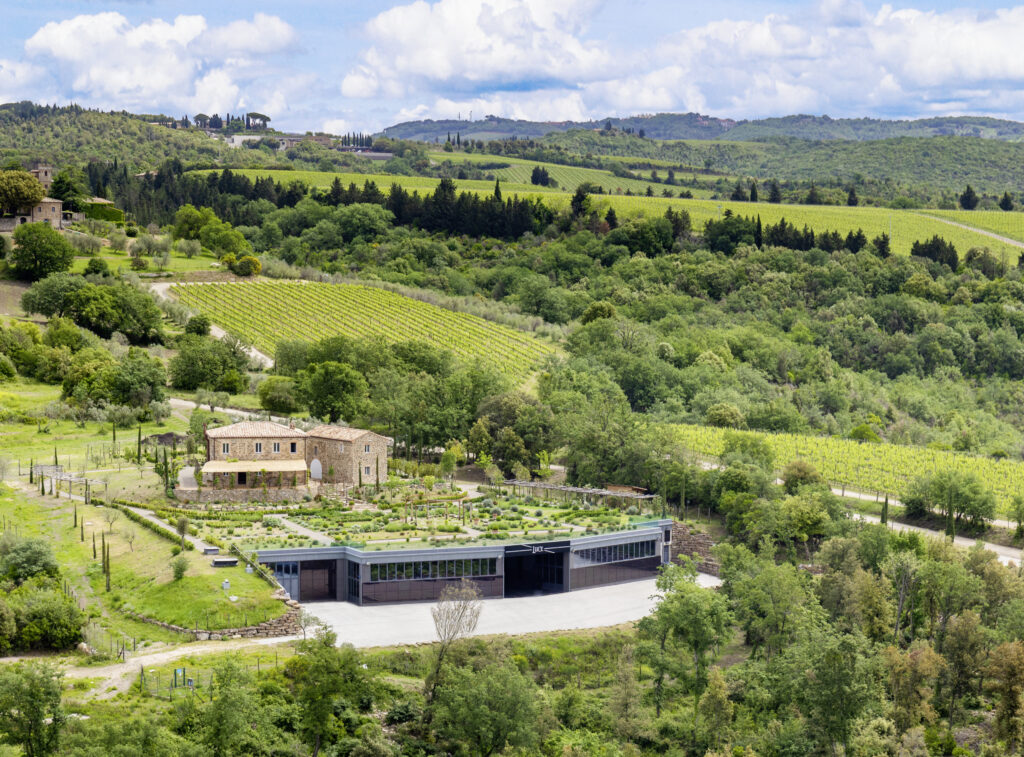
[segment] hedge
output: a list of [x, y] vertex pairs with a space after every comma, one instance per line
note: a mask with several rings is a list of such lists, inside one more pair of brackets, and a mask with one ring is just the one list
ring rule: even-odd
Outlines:
[[[123, 500], [114, 500], [108, 504], [124, 513], [127, 518], [177, 545], [181, 544], [181, 537], [176, 532], [155, 523], [134, 512], [130, 507], [146, 507], [139, 503], [134, 503]], [[185, 550], [195, 550], [194, 544], [185, 539]], [[94, 499], [93, 503], [101, 503], [101, 500]]]
[[124, 223], [124, 211], [113, 205], [102, 203], [97, 203], [93, 204], [85, 204], [84, 209], [84, 217], [93, 219], [115, 223]]

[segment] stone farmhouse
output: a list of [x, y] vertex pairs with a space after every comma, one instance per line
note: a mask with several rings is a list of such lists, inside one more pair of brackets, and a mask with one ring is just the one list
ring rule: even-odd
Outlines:
[[318, 491], [321, 484], [349, 486], [382, 482], [387, 476], [388, 438], [370, 431], [330, 425], [317, 426], [309, 432], [270, 421], [245, 421], [205, 431], [206, 462], [197, 473], [203, 491], [185, 488], [178, 491], [179, 499], [231, 499], [242, 501], [257, 497], [252, 490], [260, 490], [259, 498], [274, 500], [295, 500]]
[[[17, 226], [27, 223], [46, 223], [58, 229], [62, 229], [71, 219], [70, 214], [63, 212], [63, 204], [61, 200], [45, 196], [38, 204], [30, 208], [22, 208], [12, 216], [7, 216], [0, 218], [0, 231], [13, 231]], [[53, 184], [53, 168], [49, 166], [41, 166], [30, 171], [43, 187], [45, 193]]]

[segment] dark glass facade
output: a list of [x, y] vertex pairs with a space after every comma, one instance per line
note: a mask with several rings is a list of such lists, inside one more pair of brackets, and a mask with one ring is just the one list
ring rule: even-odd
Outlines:
[[581, 549], [573, 551], [573, 567], [582, 567], [617, 562], [629, 561], [656, 555], [657, 541], [652, 539], [650, 540], [636, 541], [599, 547]]
[[656, 575], [661, 563], [660, 557], [656, 556], [639, 559], [595, 565], [571, 569], [570, 585], [573, 590], [596, 586], [650, 578]]
[[496, 558], [482, 558], [478, 559], [442, 560], [395, 562], [375, 564], [369, 565], [370, 583], [414, 580], [493, 576], [498, 575]]

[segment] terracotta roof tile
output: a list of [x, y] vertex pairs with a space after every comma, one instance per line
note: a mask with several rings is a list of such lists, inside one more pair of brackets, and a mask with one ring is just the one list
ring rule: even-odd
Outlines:
[[351, 442], [367, 434], [374, 433], [367, 430], [333, 425], [320, 425], [310, 430], [307, 435], [311, 437], [325, 438], [334, 440]]
[[210, 438], [262, 438], [273, 437], [277, 438], [294, 437], [305, 437], [306, 435], [303, 431], [270, 421], [244, 421], [224, 426], [208, 429], [205, 435]]

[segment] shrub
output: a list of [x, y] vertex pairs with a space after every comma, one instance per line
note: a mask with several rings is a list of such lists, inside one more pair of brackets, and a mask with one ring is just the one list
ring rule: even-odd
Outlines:
[[28, 223], [18, 226], [14, 232], [15, 247], [8, 257], [19, 278], [33, 281], [44, 278], [50, 274], [68, 270], [73, 262], [74, 250], [65, 238], [56, 230], [44, 223]]
[[6, 537], [0, 548], [0, 570], [4, 576], [19, 584], [38, 575], [56, 576], [59, 571], [59, 566], [50, 545], [42, 539], [22, 539]]
[[184, 576], [188, 568], [188, 560], [182, 555], [177, 555], [171, 562], [171, 566], [175, 582], [181, 580]]

